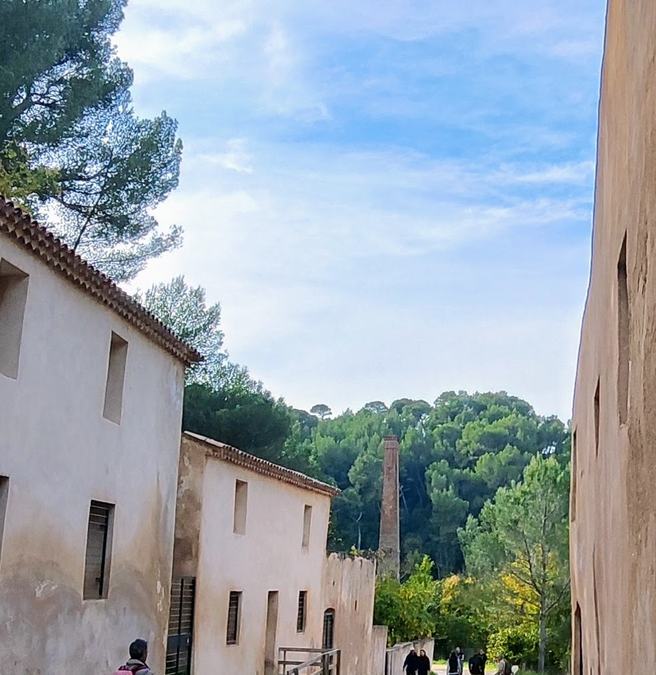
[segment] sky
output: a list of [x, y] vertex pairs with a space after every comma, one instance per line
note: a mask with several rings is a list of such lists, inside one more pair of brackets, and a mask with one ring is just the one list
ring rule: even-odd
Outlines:
[[135, 283], [141, 288], [183, 273], [188, 283], [205, 287], [210, 302], [221, 302], [226, 345], [232, 360], [243, 364], [275, 394], [300, 409], [324, 402], [335, 411], [361, 408], [367, 401], [417, 397], [431, 402], [445, 390], [504, 390], [529, 400], [539, 413], [570, 417], [581, 315], [588, 281], [598, 98], [605, 9], [603, 0], [411, 0], [130, 0], [116, 43], [118, 52], [135, 70], [134, 101], [138, 114], [155, 115], [163, 109], [176, 118], [185, 147], [179, 187], [155, 212], [161, 223], [184, 226], [184, 246], [152, 262]]

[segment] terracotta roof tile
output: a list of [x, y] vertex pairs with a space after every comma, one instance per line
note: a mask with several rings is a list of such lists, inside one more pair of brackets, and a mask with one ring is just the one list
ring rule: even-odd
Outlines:
[[337, 495], [340, 491], [335, 487], [312, 478], [302, 473], [286, 468], [210, 438], [190, 432], [184, 431], [184, 436], [203, 445], [208, 456], [227, 462], [283, 482], [332, 497]]
[[134, 326], [154, 342], [188, 365], [203, 359], [199, 353], [176, 336], [158, 319], [108, 277], [84, 260], [69, 247], [10, 201], [0, 196], [0, 232], [38, 257], [47, 265], [119, 315]]

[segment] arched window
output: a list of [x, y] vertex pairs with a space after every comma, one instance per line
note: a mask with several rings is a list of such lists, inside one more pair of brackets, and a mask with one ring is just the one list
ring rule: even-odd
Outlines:
[[322, 647], [326, 650], [332, 650], [334, 647], [335, 609], [330, 608], [324, 611], [323, 634], [323, 642]]

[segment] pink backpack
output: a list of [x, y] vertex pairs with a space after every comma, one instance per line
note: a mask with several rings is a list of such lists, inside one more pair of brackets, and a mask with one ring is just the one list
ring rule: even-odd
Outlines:
[[113, 675], [126, 675], [126, 673], [132, 673], [133, 675], [137, 675], [139, 672], [147, 670], [149, 668], [147, 666], [137, 665], [131, 666], [123, 665], [116, 670]]

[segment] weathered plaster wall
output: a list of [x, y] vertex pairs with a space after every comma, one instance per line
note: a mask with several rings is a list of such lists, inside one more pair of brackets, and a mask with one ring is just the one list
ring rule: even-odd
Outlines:
[[[571, 553], [574, 638], [574, 674], [637, 672], [656, 663], [656, 557], [653, 550], [656, 537], [656, 509], [653, 490], [656, 483], [656, 276], [656, 87], [656, 3], [651, 0], [609, 0], [603, 73], [591, 280], [583, 324], [574, 407], [574, 444], [571, 509]], [[625, 233], [630, 317], [627, 324], [629, 357], [628, 416], [625, 424], [620, 423], [619, 355], [618, 262]], [[576, 619], [577, 605], [580, 609], [580, 635]]]
[[372, 652], [371, 671], [372, 675], [385, 675], [386, 655], [387, 648], [388, 628], [387, 626], [374, 625], [372, 631]]
[[[0, 375], [0, 475], [9, 476], [9, 497], [0, 560], [0, 671], [20, 675], [43, 675], [66, 671], [77, 663], [92, 672], [109, 672], [124, 659], [128, 643], [138, 635], [150, 641], [153, 666], [162, 673], [173, 544], [174, 511], [184, 370], [174, 358], [145, 338], [141, 333], [8, 240], [0, 236], [0, 256], [30, 275], [17, 380]], [[82, 601], [82, 592], [89, 503], [93, 499], [116, 504], [109, 595], [106, 600]], [[129, 342], [121, 425], [108, 421], [102, 416], [111, 330]]]
[[[192, 550], [194, 538], [198, 536], [197, 589], [193, 662], [195, 675], [214, 675], [218, 672], [262, 675], [264, 671], [264, 655], [267, 597], [269, 591], [279, 591], [278, 628], [276, 646], [321, 648], [323, 623], [322, 582], [330, 505], [329, 496], [294, 486], [230, 463], [209, 457], [204, 465], [202, 483], [198, 482], [199, 462], [188, 456], [206, 453], [204, 445], [183, 437], [181, 465], [188, 466], [188, 475], [181, 477], [181, 485], [186, 486], [183, 499], [190, 505], [200, 503], [200, 522], [187, 529], [184, 538], [187, 543], [180, 549], [182, 537], [178, 538], [178, 550]], [[230, 591], [242, 591], [242, 605], [239, 644], [226, 645], [227, 612]], [[233, 507], [236, 480], [248, 482], [248, 498], [246, 534], [233, 534]], [[308, 608], [306, 629], [302, 634], [295, 631], [299, 590], [308, 591]], [[312, 524], [308, 549], [302, 547], [304, 505], [312, 505]]]
[[373, 613], [374, 605], [376, 570], [375, 562], [361, 558], [332, 554], [327, 558], [324, 576], [323, 606], [335, 609], [335, 647], [342, 651], [342, 671], [344, 675], [358, 675], [362, 673], [374, 673]]

